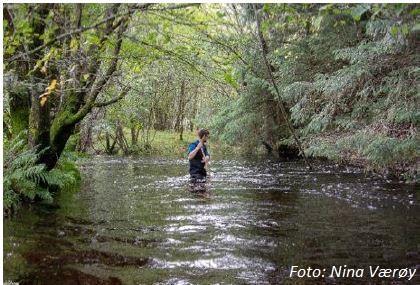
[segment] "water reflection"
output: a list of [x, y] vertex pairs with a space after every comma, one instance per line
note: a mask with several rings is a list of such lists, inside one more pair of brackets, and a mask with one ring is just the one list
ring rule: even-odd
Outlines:
[[[64, 284], [66, 280], [80, 280], [80, 284], [205, 284], [223, 283], [230, 284], [276, 284], [287, 280], [290, 265], [321, 267], [345, 264], [352, 266], [385, 265], [393, 268], [420, 264], [419, 255], [420, 242], [419, 195], [412, 186], [388, 183], [376, 177], [364, 175], [359, 169], [323, 164], [317, 165], [314, 171], [308, 171], [301, 162], [280, 163], [273, 161], [219, 160], [212, 163], [210, 180], [198, 191], [191, 191], [186, 160], [151, 158], [120, 158], [98, 157], [83, 166], [84, 176], [82, 189], [76, 196], [63, 192], [58, 208], [39, 207], [31, 210], [22, 210], [17, 218], [4, 221], [4, 246], [5, 280], [14, 280], [26, 284]], [[305, 280], [317, 284], [332, 281], [327, 279]], [[349, 279], [350, 283], [360, 281]]]

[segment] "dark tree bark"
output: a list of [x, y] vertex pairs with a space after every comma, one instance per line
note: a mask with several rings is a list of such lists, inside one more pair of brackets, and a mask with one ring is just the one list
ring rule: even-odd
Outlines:
[[[50, 110], [49, 102], [45, 102], [41, 103], [40, 96], [43, 92], [43, 85], [40, 80], [46, 79], [47, 75], [42, 72], [40, 68], [36, 68], [30, 76], [30, 90], [29, 88], [31, 106], [29, 116], [29, 141], [30, 145], [44, 151], [42, 155], [46, 156], [51, 153], [51, 149], [49, 146], [49, 136], [50, 120], [49, 116]], [[41, 37], [44, 33], [46, 26], [44, 19], [45, 19], [53, 7], [52, 4], [43, 4], [41, 5], [35, 5], [33, 11], [33, 17], [31, 23], [34, 35], [33, 38], [33, 43], [29, 48], [35, 48], [43, 45], [43, 41]], [[31, 63], [32, 65], [42, 58], [43, 54], [41, 50], [32, 54]], [[46, 163], [51, 159], [40, 159], [39, 163]]]
[[[117, 142], [116, 136], [118, 135], [116, 133], [114, 138], [110, 137], [112, 136], [107, 132], [105, 134], [106, 147], [105, 145], [105, 152], [108, 154], [113, 154], [117, 151], [115, 151], [115, 147]], [[113, 139], [112, 143], [111, 144], [111, 139]]]

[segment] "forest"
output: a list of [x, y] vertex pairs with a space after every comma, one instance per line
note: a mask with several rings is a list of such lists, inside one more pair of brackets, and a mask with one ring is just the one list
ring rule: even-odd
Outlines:
[[[418, 74], [418, 5], [414, 4], [260, 4], [256, 5], [186, 4], [115, 4], [111, 5], [89, 4], [4, 4], [4, 16], [3, 125], [4, 129], [5, 205], [10, 208], [20, 196], [48, 198], [49, 186], [75, 181], [75, 170], [68, 157], [72, 153], [143, 154], [180, 152], [185, 134], [201, 127], [211, 128], [213, 138], [233, 152], [249, 153], [265, 151], [279, 157], [303, 155], [359, 165], [379, 173], [412, 181], [417, 180], [418, 150], [417, 128], [419, 121], [417, 78]], [[177, 134], [165, 138], [164, 131]]]
[[[148, 173], [143, 167], [149, 163], [154, 175], [163, 175], [164, 162], [155, 159], [170, 159], [172, 167], [166, 171], [167, 176], [181, 163], [184, 167], [177, 176], [187, 174], [187, 148], [202, 127], [210, 131], [210, 150], [216, 184], [224, 185], [223, 177], [248, 174], [245, 165], [242, 174], [228, 172], [218, 177], [217, 171], [233, 161], [254, 157], [264, 160], [285, 162], [285, 174], [280, 167], [273, 175], [293, 175], [292, 163], [298, 163], [302, 179], [307, 176], [327, 190], [324, 179], [315, 177], [323, 169], [328, 164], [360, 171], [360, 177], [366, 175], [401, 185], [418, 185], [419, 145], [418, 129], [420, 121], [418, 80], [419, 74], [419, 26], [420, 5], [413, 3], [360, 4], [332, 3], [225, 4], [155, 3], [128, 4], [71, 3], [3, 4], [3, 212], [5, 217], [14, 216], [29, 205], [53, 205], [74, 189], [85, 188], [95, 174], [112, 177], [113, 173], [91, 172], [89, 165], [98, 158], [101, 172], [109, 162], [119, 174], [118, 161], [135, 163], [122, 172], [122, 177], [133, 170], [133, 183]], [[410, 207], [417, 194], [407, 192]], [[109, 197], [104, 194], [95, 198], [106, 204]], [[241, 168], [235, 162], [226, 172]], [[99, 187], [103, 189], [116, 183], [117, 179]], [[70, 255], [61, 264], [73, 260]], [[107, 265], [110, 259], [101, 255]], [[121, 284], [111, 283], [85, 283], [90, 284]], [[259, 181], [257, 176], [248, 181]], [[138, 160], [145, 163], [137, 167]], [[340, 180], [339, 187], [346, 184]]]

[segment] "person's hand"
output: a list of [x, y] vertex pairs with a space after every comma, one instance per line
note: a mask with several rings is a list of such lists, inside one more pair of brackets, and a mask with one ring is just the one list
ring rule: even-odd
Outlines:
[[202, 140], [203, 139], [200, 139], [198, 144], [197, 147], [199, 149], [201, 149], [202, 148], [204, 144]]

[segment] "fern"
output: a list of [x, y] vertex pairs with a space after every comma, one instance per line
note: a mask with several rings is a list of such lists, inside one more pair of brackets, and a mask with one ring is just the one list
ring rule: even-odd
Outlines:
[[56, 168], [50, 171], [47, 170], [44, 164], [37, 164], [39, 156], [42, 152], [38, 152], [33, 148], [28, 149], [24, 138], [24, 134], [19, 134], [15, 139], [5, 142], [4, 157], [3, 187], [4, 191], [3, 197], [4, 209], [6, 214], [16, 210], [22, 200], [27, 200], [31, 201], [37, 198], [49, 202], [53, 201], [53, 195], [49, 192], [50, 187], [57, 187], [61, 189], [75, 185], [80, 179], [80, 174], [74, 162], [75, 158], [69, 159], [71, 155], [65, 154], [60, 159]]

